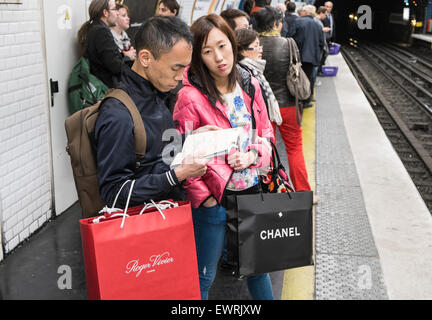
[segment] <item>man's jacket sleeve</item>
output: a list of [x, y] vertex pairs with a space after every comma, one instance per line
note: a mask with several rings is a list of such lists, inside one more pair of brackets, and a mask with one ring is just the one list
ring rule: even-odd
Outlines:
[[[114, 99], [108, 99], [101, 108], [95, 127], [96, 156], [97, 160], [99, 187], [101, 197], [107, 205], [111, 206], [122, 184], [128, 180], [136, 180], [131, 197], [130, 205], [142, 204], [143, 202], [162, 197], [173, 189], [179, 182], [173, 170], [166, 166], [166, 170], [157, 170], [157, 172], [135, 176], [136, 164], [136, 159], [133, 130], [133, 122], [128, 110], [118, 101]], [[124, 206], [130, 189], [130, 182], [122, 190], [115, 207]]]

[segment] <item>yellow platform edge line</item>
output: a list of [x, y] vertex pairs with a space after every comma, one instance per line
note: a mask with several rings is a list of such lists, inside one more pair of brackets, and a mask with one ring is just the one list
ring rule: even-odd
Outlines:
[[[284, 273], [284, 277], [281, 296], [281, 300], [314, 300], [315, 296], [315, 266], [306, 266], [308, 267], [303, 267], [286, 270]], [[303, 149], [308, 177], [309, 182], [315, 195], [316, 192], [315, 166], [316, 152], [316, 111], [315, 104], [313, 101], [313, 107], [304, 109], [302, 125], [303, 141]], [[315, 207], [314, 205], [313, 214], [313, 224], [314, 234], [313, 238], [314, 260], [315, 262]]]

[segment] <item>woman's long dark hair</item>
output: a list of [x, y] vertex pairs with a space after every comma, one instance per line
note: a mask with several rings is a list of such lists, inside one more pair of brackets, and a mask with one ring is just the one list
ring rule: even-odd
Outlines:
[[78, 42], [80, 50], [82, 56], [85, 52], [87, 44], [87, 38], [88, 28], [90, 24], [101, 19], [104, 10], [109, 10], [109, 2], [112, 0], [93, 0], [90, 4], [88, 10], [90, 19], [84, 23], [81, 27], [78, 32]]
[[202, 58], [201, 52], [203, 47], [207, 41], [209, 33], [213, 28], [217, 28], [227, 36], [231, 44], [233, 52], [233, 64], [232, 69], [228, 77], [228, 89], [233, 90], [238, 79], [238, 72], [236, 67], [237, 61], [237, 46], [234, 33], [230, 27], [224, 19], [218, 15], [214, 14], [209, 14], [211, 15], [203, 16], [194, 22], [191, 27], [191, 31], [194, 35], [193, 50], [191, 65], [191, 71], [194, 76], [198, 78], [204, 90], [212, 97], [223, 103], [222, 95], [216, 86], [214, 78], [211, 76], [209, 71]]

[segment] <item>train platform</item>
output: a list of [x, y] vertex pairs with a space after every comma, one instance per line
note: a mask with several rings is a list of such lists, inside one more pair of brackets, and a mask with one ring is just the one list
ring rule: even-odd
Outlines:
[[412, 38], [420, 40], [431, 43], [432, 45], [432, 34], [412, 34]]
[[[317, 78], [322, 84], [316, 88], [316, 102], [312, 108], [305, 109], [303, 121], [304, 150], [310, 183], [320, 200], [314, 208], [314, 255], [315, 265], [271, 273], [275, 300], [327, 300], [352, 299], [365, 300], [398, 299], [432, 299], [432, 219], [431, 215], [377, 120], [371, 107], [341, 55], [328, 57], [327, 65], [339, 66], [337, 77]], [[0, 262], [0, 299], [26, 299], [87, 300], [87, 292], [78, 221], [81, 215], [80, 206], [76, 204], [60, 216], [52, 220]], [[250, 300], [245, 281], [239, 280], [219, 271], [210, 294], [210, 300]], [[69, 266], [72, 272], [72, 285], [70, 289], [59, 289], [58, 280], [62, 273], [62, 266]], [[279, 135], [277, 143], [283, 163], [287, 164], [285, 149]]]

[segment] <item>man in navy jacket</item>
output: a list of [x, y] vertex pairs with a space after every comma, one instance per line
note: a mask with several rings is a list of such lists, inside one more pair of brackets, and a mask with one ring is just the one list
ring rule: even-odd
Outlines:
[[287, 5], [287, 9], [285, 15], [283, 24], [281, 32], [281, 36], [286, 37], [292, 37], [295, 33], [295, 22], [298, 18], [298, 17], [295, 13], [296, 8], [296, 4], [293, 2], [289, 2]]
[[[300, 52], [300, 56], [302, 64], [302, 68], [308, 77], [311, 83], [311, 97], [313, 93], [312, 80], [314, 67], [319, 66], [321, 59], [321, 51], [324, 47], [323, 29], [320, 25], [314, 21], [314, 17], [316, 10], [315, 6], [307, 5], [302, 8], [305, 11], [306, 15], [297, 19], [295, 23], [296, 27], [295, 33], [293, 37], [296, 42]], [[310, 96], [307, 100], [303, 101], [304, 107], [310, 107]]]
[[[181, 182], [187, 178], [203, 175], [207, 168], [204, 161], [190, 159], [189, 164], [184, 163], [172, 170], [166, 160], [170, 151], [170, 136], [175, 139], [175, 126], [170, 112], [164, 102], [168, 92], [176, 87], [183, 74], [184, 68], [190, 63], [192, 54], [192, 36], [187, 25], [177, 17], [165, 17], [160, 16], [150, 18], [141, 26], [136, 35], [135, 41], [137, 57], [131, 69], [125, 68], [121, 75], [119, 88], [125, 90], [135, 103], [142, 116], [147, 136], [147, 151], [137, 170], [132, 119], [127, 109], [119, 100], [112, 98], [106, 100], [101, 107], [95, 126], [94, 143], [98, 168], [98, 177], [101, 197], [110, 206], [121, 187], [126, 180], [136, 180], [131, 196], [130, 206], [141, 204], [152, 200], [156, 201], [167, 199], [181, 200], [185, 198]], [[124, 207], [130, 188], [130, 184], [126, 184], [119, 196], [116, 207]]]

